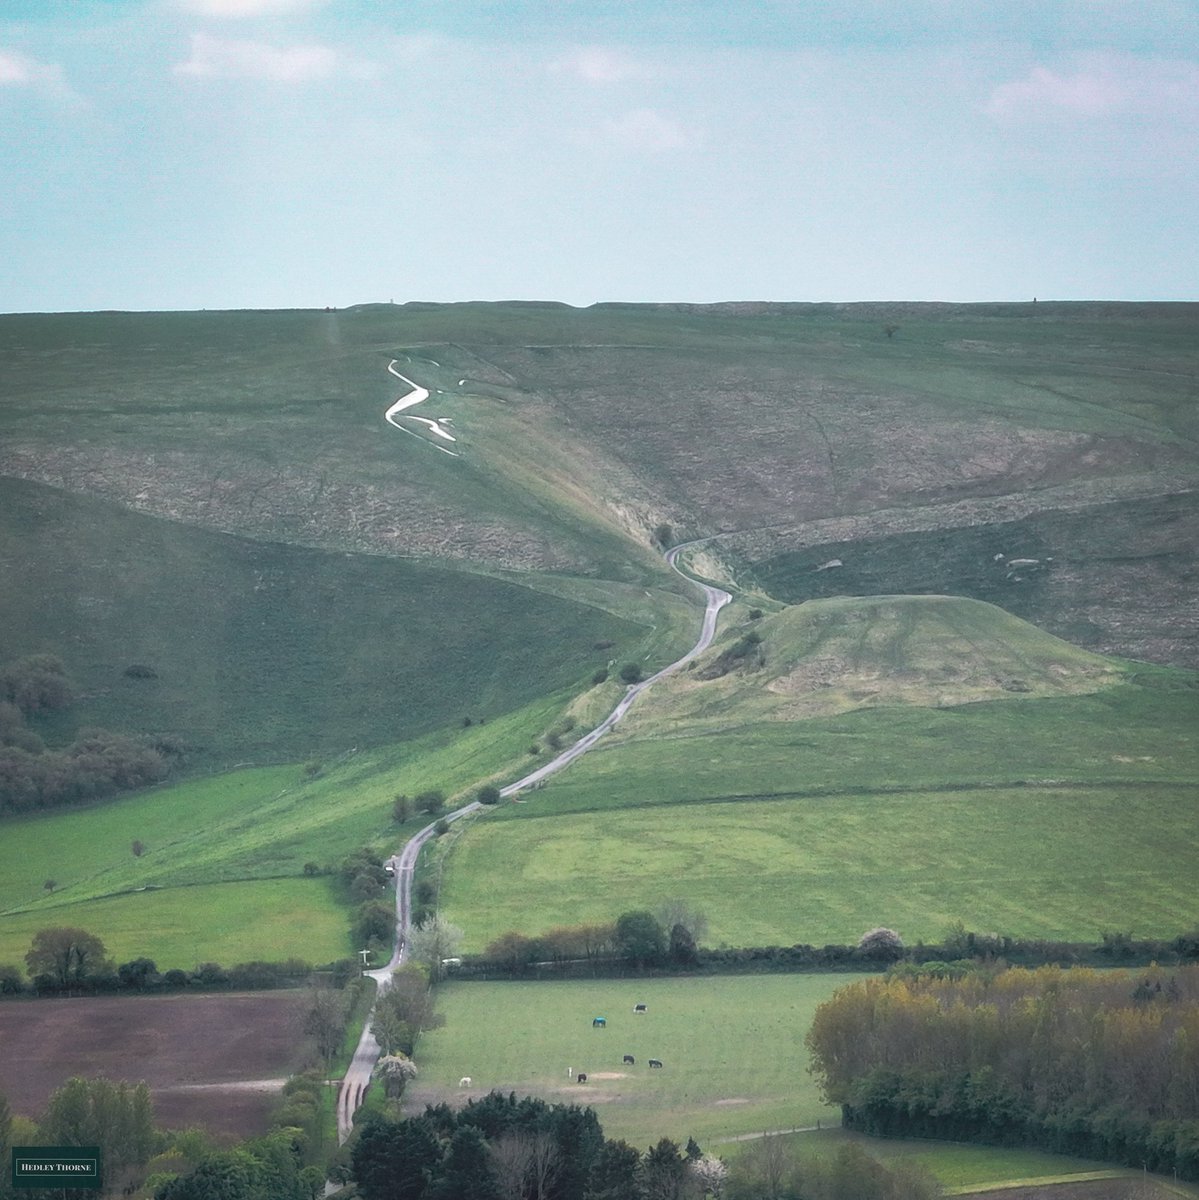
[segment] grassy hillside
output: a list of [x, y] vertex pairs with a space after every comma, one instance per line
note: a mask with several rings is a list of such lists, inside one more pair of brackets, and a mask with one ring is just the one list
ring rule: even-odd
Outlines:
[[[117, 953], [151, 956], [162, 966], [192, 966], [203, 957], [229, 962], [250, 957], [329, 959], [347, 953], [349, 911], [336, 901], [326, 880], [304, 878], [303, 865], [334, 866], [350, 851], [367, 842], [379, 846], [381, 856], [398, 847], [428, 819], [418, 816], [403, 827], [391, 820], [394, 795], [436, 788], [451, 796], [496, 773], [516, 774], [529, 760], [525, 747], [556, 720], [566, 696], [549, 697], [484, 725], [442, 731], [401, 745], [359, 751], [330, 762], [321, 777], [310, 780], [298, 764], [243, 770], [138, 793], [96, 807], [7, 820], [0, 847], [0, 962], [20, 962], [34, 930], [53, 924], [76, 924], [100, 935]], [[135, 838], [147, 847], [139, 858], [130, 849]], [[57, 882], [52, 893], [43, 888], [48, 878]]]
[[[1192, 674], [1127, 666], [1081, 651], [983, 603], [932, 597], [880, 597], [815, 602], [731, 629], [695, 667], [652, 690], [610, 739], [562, 776], [464, 834], [453, 850], [443, 902], [477, 948], [510, 927], [531, 933], [555, 924], [606, 919], [680, 895], [708, 914], [714, 945], [850, 941], [875, 924], [895, 925], [909, 939], [935, 940], [950, 921], [1032, 937], [1084, 939], [1117, 927], [1148, 936], [1170, 936], [1199, 921], [1193, 872], [1175, 851], [1199, 834], [1194, 800], [1199, 779], [1199, 692]], [[723, 675], [705, 679], [750, 629], [762, 638]]]
[[[396, 790], [464, 788], [519, 765], [569, 702], [581, 728], [620, 693], [615, 682], [586, 690], [597, 667], [672, 659], [694, 636], [695, 597], [649, 546], [649, 530], [667, 521], [677, 538], [707, 535], [706, 570], [746, 585], [769, 616], [752, 623], [743, 602], [709, 656], [644, 699], [625, 723], [564, 776], [466, 833], [450, 865], [448, 909], [478, 940], [489, 923], [531, 929], [669, 885], [705, 903], [728, 941], [844, 936], [885, 916], [934, 935], [943, 916], [1092, 936], [1092, 918], [1160, 930], [1184, 877], [1162, 861], [1192, 838], [1197, 693], [1189, 676], [1102, 658], [1095, 652], [1199, 666], [1196, 370], [1197, 305], [689, 305], [417, 304], [316, 312], [0, 316], [0, 614], [0, 657], [55, 650], [83, 685], [78, 709], [41, 729], [54, 742], [82, 723], [181, 733], [199, 745], [191, 766], [325, 759], [326, 775], [306, 783], [299, 768], [161, 790], [101, 809], [12, 823], [0, 853], [0, 905], [23, 921], [67, 906], [149, 885], [240, 886], [331, 859], [367, 838], [393, 836], [386, 810]], [[392, 362], [431, 394], [424, 411], [452, 423], [457, 459], [382, 420], [406, 385], [386, 370]], [[154, 679], [125, 676], [134, 662], [152, 667]], [[152, 847], [141, 860], [126, 852], [133, 837]], [[805, 910], [787, 896], [806, 880]]]
[[[44, 727], [49, 737], [67, 737], [71, 727], [96, 725], [126, 731], [179, 733], [198, 750], [195, 760], [212, 764], [311, 758], [412, 737], [463, 719], [492, 719], [570, 684], [582, 684], [614, 655], [638, 658], [650, 645], [645, 635], [664, 605], [637, 592], [637, 604], [615, 589], [600, 608], [594, 591], [581, 602], [519, 583], [423, 563], [361, 554], [340, 554], [232, 537], [130, 512], [112, 504], [21, 481], [0, 479], [0, 609], [5, 615], [0, 660], [45, 650], [62, 656], [82, 695], [66, 721]], [[124, 672], [132, 663], [149, 666], [156, 678], [129, 678]]]
[[[1199, 666], [1197, 634], [1184, 583], [1194, 569], [1199, 515], [1183, 497], [1195, 483], [1198, 417], [1193, 394], [1199, 306], [1117, 304], [955, 305], [598, 305], [582, 311], [555, 304], [369, 305], [333, 313], [76, 314], [0, 317], [0, 356], [6, 387], [0, 470], [211, 528], [306, 545], [452, 558], [493, 567], [539, 568], [628, 582], [662, 578], [645, 546], [645, 532], [664, 519], [686, 534], [714, 534], [728, 566], [795, 595], [779, 578], [779, 555], [903, 532], [939, 533], [948, 560], [969, 563], [914, 585], [901, 560], [870, 583], [873, 593], [940, 591], [998, 601], [1068, 637], [1084, 629], [1095, 649]], [[405, 387], [385, 370], [392, 357], [432, 394], [427, 411], [452, 419], [462, 457], [451, 459], [386, 425], [381, 414]], [[1038, 558], [1049, 588], [1027, 579], [982, 592], [963, 585], [986, 566], [974, 558], [979, 528], [993, 528], [1005, 556]], [[1129, 500], [1182, 509], [1155, 525], [1153, 554], [1145, 554], [1144, 522], [1112, 519], [1108, 505]], [[1038, 526], [1031, 553], [1020, 531], [1003, 528], [1036, 513], [1063, 516]]]

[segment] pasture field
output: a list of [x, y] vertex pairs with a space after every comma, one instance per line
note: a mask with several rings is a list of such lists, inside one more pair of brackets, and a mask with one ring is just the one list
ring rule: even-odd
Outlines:
[[632, 710], [628, 729], [622, 724], [592, 752], [504, 816], [509, 819], [537, 812], [584, 812], [663, 804], [886, 790], [932, 790], [984, 783], [1002, 787], [1046, 779], [1074, 783], [1195, 783], [1199, 778], [1199, 690], [1192, 686], [1192, 672], [1145, 672], [1145, 679], [1089, 695], [987, 701], [944, 708], [896, 705], [794, 721], [762, 721], [755, 712], [727, 711], [722, 729], [714, 722], [676, 733], [668, 718], [652, 724]]
[[53, 924], [81, 928], [99, 936], [116, 964], [144, 956], [153, 959], [160, 971], [176, 968], [189, 970], [206, 961], [226, 966], [255, 960], [281, 961], [293, 956], [317, 965], [347, 957], [353, 952], [345, 907], [335, 899], [330, 881], [324, 879], [280, 878], [170, 888], [88, 900], [47, 911], [37, 910], [0, 916], [0, 962], [24, 967], [24, 955], [37, 931]]
[[[1068, 647], [1046, 660], [1011, 642], [1003, 668], [985, 653], [951, 655], [958, 680], [989, 680], [991, 688], [1018, 668], [1037, 686], [1069, 687], [1071, 669], [1091, 694], [1009, 698], [945, 707], [891, 704], [805, 719], [773, 719], [771, 706], [795, 702], [765, 686], [804, 666], [803, 657], [772, 659], [771, 624], [794, 618], [787, 612], [762, 622], [768, 665], [730, 681], [669, 680], [613, 734], [569, 771], [463, 833], [451, 850], [441, 902], [476, 951], [509, 928], [532, 934], [553, 925], [613, 919], [622, 911], [684, 897], [708, 916], [711, 946], [849, 942], [878, 923], [898, 928], [907, 940], [937, 940], [951, 921], [1017, 936], [1090, 940], [1113, 928], [1148, 936], [1174, 936], [1199, 921], [1193, 898], [1199, 874], [1176, 850], [1199, 835], [1199, 693], [1189, 672], [1126, 667]], [[907, 660], [887, 665], [880, 657], [873, 684], [903, 698], [928, 687], [929, 670]], [[846, 679], [868, 659], [861, 651], [853, 662], [842, 653], [824, 689], [807, 684], [808, 693], [844, 703]], [[1045, 636], [1000, 613], [1000, 625], [1024, 626], [1035, 642]]]
[[[839, 1129], [786, 1136], [800, 1154], [825, 1155], [833, 1153], [838, 1145], [852, 1140], [878, 1159], [908, 1158], [924, 1165], [951, 1195], [990, 1195], [1019, 1197], [1023, 1200], [1062, 1198], [1069, 1200], [1141, 1200], [1142, 1192], [1128, 1190], [1130, 1182], [1156, 1189], [1144, 1193], [1144, 1200], [1164, 1200], [1168, 1196], [1199, 1196], [1199, 1188], [1151, 1176], [1146, 1179], [1142, 1173], [1091, 1160], [1049, 1154], [1039, 1151], [945, 1142], [875, 1138]], [[752, 1140], [733, 1146], [718, 1147], [722, 1156], [728, 1158], [752, 1149]], [[1034, 1190], [1052, 1187], [1052, 1191]]]
[[[146, 955], [164, 969], [210, 959], [226, 963], [257, 958], [327, 961], [347, 954], [349, 911], [335, 900], [328, 879], [303, 877], [305, 863], [334, 868], [347, 853], [365, 843], [379, 845], [381, 857], [399, 846], [429, 819], [418, 815], [402, 827], [391, 819], [394, 796], [436, 788], [453, 797], [498, 772], [502, 778], [528, 766], [527, 745], [555, 722], [569, 696], [558, 694], [485, 724], [449, 729], [399, 746], [368, 750], [330, 762], [319, 777], [310, 779], [299, 765], [249, 769], [140, 792], [101, 805], [6, 820], [0, 842], [0, 961], [20, 964], [33, 932], [51, 924], [71, 924], [98, 933], [121, 960]], [[130, 849], [135, 838], [147, 847], [139, 858]]]
[[1199, 836], [1193, 789], [1114, 786], [856, 794], [648, 806], [480, 823], [463, 834], [452, 850], [440, 901], [446, 916], [465, 929], [468, 951], [477, 952], [508, 929], [534, 935], [554, 925], [613, 920], [621, 913], [681, 898], [706, 915], [710, 928], [704, 944], [734, 946], [851, 943], [877, 924], [897, 929], [907, 942], [939, 940], [950, 923], [1022, 937], [1097, 941], [1104, 930], [1131, 930], [1137, 937], [1172, 937], [1199, 924], [1199, 863], [1178, 851]]
[[215, 1133], [240, 1138], [264, 1132], [284, 1078], [301, 1067], [310, 1048], [300, 1032], [307, 999], [302, 990], [250, 993], [58, 999], [0, 1004], [0, 1089], [17, 1113], [36, 1118], [52, 1091], [75, 1074], [147, 1082], [153, 1098], [157, 1123], [173, 1129], [199, 1125]]
[[[706, 1142], [743, 1133], [839, 1121], [839, 1110], [823, 1104], [809, 1075], [803, 1040], [816, 1007], [845, 982], [845, 975], [773, 976], [525, 983], [445, 983], [438, 988], [438, 1010], [446, 1016], [445, 1027], [422, 1035], [415, 1054], [420, 1074], [405, 1094], [406, 1109], [421, 1112], [425, 1103], [454, 1102], [495, 1089], [541, 1096], [551, 1102], [593, 1104], [607, 1136], [622, 1137], [642, 1149], [662, 1136]], [[585, 1085], [567, 1079], [567, 1067], [589, 1074]], [[595, 1015], [605, 1016], [607, 1028], [592, 1028]], [[647, 1068], [650, 1056], [665, 1063], [661, 1070]], [[472, 1078], [471, 1090], [457, 1086], [463, 1075]], [[633, 1015], [635, 1003], [646, 1003], [647, 1014]], [[621, 1065], [624, 1054], [634, 1055], [635, 1066]]]
[[[339, 757], [327, 764], [317, 778], [309, 778], [300, 764], [238, 771], [135, 793], [98, 806], [9, 819], [0, 853], [0, 915], [18, 910], [46, 912], [62, 905], [152, 885], [160, 887], [301, 875], [305, 862], [335, 866], [346, 853], [367, 842], [396, 847], [428, 820], [415, 816], [405, 827], [393, 823], [391, 808], [395, 795], [438, 788], [450, 797], [495, 772], [525, 767], [528, 742], [551, 724], [566, 697], [556, 695], [483, 725], [445, 730], [413, 742]], [[134, 838], [147, 846], [141, 858], [130, 852]], [[56, 879], [59, 888], [49, 895], [42, 889], [46, 878]]]

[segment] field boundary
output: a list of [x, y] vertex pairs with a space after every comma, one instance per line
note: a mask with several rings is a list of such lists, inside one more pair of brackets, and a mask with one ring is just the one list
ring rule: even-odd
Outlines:
[[984, 1182], [945, 1189], [945, 1195], [952, 1196], [1005, 1191], [1035, 1186], [1045, 1186], [1130, 1177], [1130, 1171], [1118, 1169], [1111, 1169], [1049, 1176], [1041, 1176], [1010, 1180]]
[[[1120, 788], [1155, 789], [1193, 789], [1197, 784], [1195, 779], [1159, 780], [1130, 779], [1097, 780], [1045, 780], [1025, 779], [1003, 782], [982, 781], [931, 784], [926, 786], [871, 786], [777, 791], [757, 793], [734, 793], [661, 801], [648, 805], [635, 806], [640, 810], [740, 802], [761, 802], [806, 799], [842, 798], [848, 796], [901, 796], [1034, 789], [1050, 791], [1089, 790], [1112, 790]], [[596, 805], [547, 811], [534, 809], [523, 814], [521, 819], [530, 820], [621, 811], [610, 806]]]

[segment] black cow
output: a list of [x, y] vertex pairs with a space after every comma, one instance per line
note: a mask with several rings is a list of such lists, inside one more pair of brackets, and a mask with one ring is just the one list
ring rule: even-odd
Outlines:
[[623, 1057], [623, 1064], [628, 1065], [635, 1065], [635, 1060], [634, 1056], [625, 1054]]
[[578, 1083], [586, 1083], [588, 1078], [587, 1073], [579, 1072], [576, 1077]]
[[652, 1058], [648, 1060], [648, 1064], [650, 1068], [662, 1068], [663, 1064], [661, 1060], [653, 1059]]
[[647, 1012], [647, 1005], [643, 1003], [639, 1003], [634, 1006], [633, 1013], [641, 1013], [643, 1014]]

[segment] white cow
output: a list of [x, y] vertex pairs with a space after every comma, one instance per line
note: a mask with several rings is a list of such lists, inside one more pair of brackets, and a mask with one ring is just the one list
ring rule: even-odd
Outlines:
[[459, 1082], [459, 1087], [472, 1087], [472, 1081], [471, 1077], [467, 1076], [461, 1078]]

